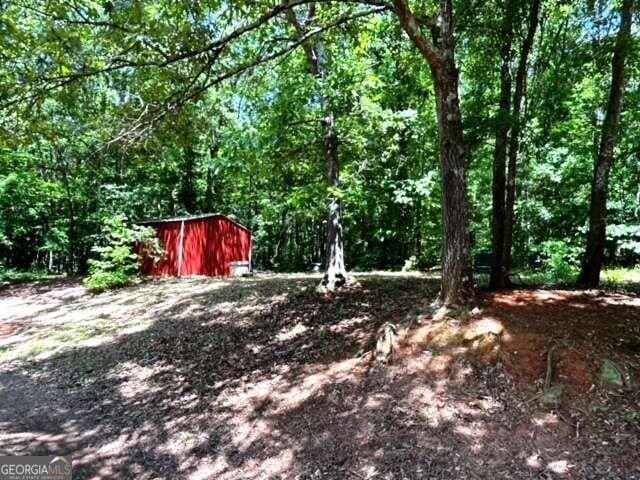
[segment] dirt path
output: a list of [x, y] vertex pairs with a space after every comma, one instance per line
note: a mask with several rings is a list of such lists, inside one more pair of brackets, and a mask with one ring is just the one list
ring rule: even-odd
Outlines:
[[[401, 323], [435, 293], [437, 285], [426, 277], [372, 275], [360, 277], [361, 286], [328, 298], [314, 293], [316, 277], [282, 276], [237, 280], [186, 279], [153, 282], [93, 297], [74, 284], [17, 286], [0, 294], [0, 454], [72, 453], [75, 478], [208, 479], [310, 479], [317, 478], [388, 479], [521, 479], [540, 478], [640, 479], [640, 399], [637, 386], [640, 381], [640, 298], [617, 294], [601, 295], [562, 291], [524, 291], [484, 296], [481, 312], [463, 322], [422, 318], [404, 339], [391, 365], [375, 367], [369, 354], [384, 322]], [[542, 388], [549, 346], [558, 345], [552, 381], [565, 387], [558, 405], [545, 406], [530, 400]], [[625, 367], [625, 391], [608, 391], [598, 385], [599, 367], [606, 357]], [[477, 324], [498, 330], [464, 337]]]

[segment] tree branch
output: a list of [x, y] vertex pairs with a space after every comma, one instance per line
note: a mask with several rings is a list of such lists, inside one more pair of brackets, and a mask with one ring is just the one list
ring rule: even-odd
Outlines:
[[79, 14], [76, 8], [73, 9], [81, 18], [80, 20], [76, 20], [64, 17], [58, 16], [32, 6], [22, 3], [18, 6], [30, 10], [42, 16], [50, 19], [54, 21], [58, 21], [73, 25], [82, 25], [86, 26], [108, 28], [122, 31], [126, 33], [134, 33], [134, 31], [122, 25], [111, 21], [101, 20], [91, 20], [82, 15]]
[[345, 15], [326, 25], [310, 30], [286, 47], [268, 55], [259, 57], [244, 63], [229, 71], [215, 78], [208, 84], [203, 87], [203, 91], [227, 79], [242, 73], [250, 69], [281, 57], [289, 53], [299, 46], [303, 44], [314, 36], [346, 23], [350, 21], [385, 11], [387, 7], [379, 7], [372, 9], [363, 11], [348, 15]]
[[[122, 130], [115, 139], [111, 139], [107, 144], [111, 144], [129, 137], [134, 139], [139, 138], [152, 128], [152, 126], [168, 114], [176, 111], [188, 102], [197, 98], [215, 85], [219, 84], [230, 78], [237, 76], [251, 69], [284, 56], [303, 44], [316, 35], [354, 20], [385, 11], [387, 8], [383, 6], [342, 16], [330, 23], [310, 30], [282, 49], [267, 55], [261, 55], [237, 66], [206, 81], [192, 91], [182, 90], [178, 96], [174, 93], [158, 108], [151, 112], [145, 111], [143, 115], [137, 118], [133, 126]], [[152, 114], [150, 120], [144, 121], [143, 116], [148, 113]], [[196, 79], [200, 76], [202, 72], [198, 72]], [[195, 84], [192, 80], [191, 85]]]
[[432, 68], [439, 70], [442, 65], [442, 59], [439, 51], [423, 34], [420, 29], [418, 20], [411, 10], [406, 0], [393, 0], [394, 10], [398, 16], [402, 28], [409, 37]]
[[[98, 69], [85, 69], [62, 76], [56, 76], [41, 78], [32, 85], [31, 93], [7, 101], [0, 106], [0, 111], [21, 102], [36, 98], [40, 95], [60, 88], [79, 80], [128, 68], [163, 68], [184, 60], [200, 56], [208, 52], [212, 52], [216, 55], [231, 42], [258, 28], [280, 14], [289, 10], [296, 6], [309, 3], [313, 4], [316, 0], [283, 0], [280, 4], [269, 11], [261, 15], [255, 20], [214, 41], [196, 49], [185, 51], [179, 54], [168, 57], [162, 51], [162, 60], [151, 60], [139, 61], [132, 59], [122, 58], [120, 54], [112, 58], [110, 63], [105, 67]], [[381, 0], [322, 0], [328, 3], [336, 2], [341, 3], [355, 3], [376, 6], [366, 15], [393, 9], [393, 5]], [[364, 12], [360, 12], [352, 18], [357, 18], [363, 16]], [[338, 25], [345, 22], [334, 22], [329, 25]], [[83, 17], [82, 23], [90, 21]], [[44, 12], [39, 11], [40, 14], [49, 15]], [[347, 20], [353, 19], [346, 16]]]

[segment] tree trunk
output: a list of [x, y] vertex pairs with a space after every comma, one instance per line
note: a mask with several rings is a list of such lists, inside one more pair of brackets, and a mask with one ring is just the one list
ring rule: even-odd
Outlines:
[[513, 13], [513, 2], [508, 0], [505, 6], [501, 37], [501, 58], [499, 107], [496, 122], [496, 134], [493, 163], [492, 192], [492, 253], [493, 257], [490, 281], [490, 288], [496, 289], [505, 287], [507, 275], [503, 268], [504, 232], [505, 226], [506, 162], [511, 106], [511, 71], [512, 49]]
[[[218, 142], [216, 138], [209, 147], [210, 157], [206, 175], [206, 184], [204, 200], [202, 208], [202, 212], [215, 212], [214, 203], [216, 203], [214, 200], [214, 168], [212, 163], [217, 155], [218, 149]], [[218, 204], [220, 204], [220, 199], [218, 199]]]
[[469, 247], [469, 230], [466, 167], [466, 158], [463, 140], [463, 130], [458, 96], [458, 72], [454, 65], [448, 65], [443, 72], [439, 72], [436, 88], [441, 173], [442, 177], [442, 201], [443, 245], [442, 275], [439, 302], [445, 306], [458, 306], [466, 304], [474, 299], [473, 281]]
[[600, 279], [600, 272], [602, 267], [606, 236], [606, 215], [609, 172], [613, 161], [613, 157], [622, 105], [622, 100], [625, 82], [624, 77], [624, 65], [630, 45], [630, 38], [631, 26], [634, 8], [634, 0], [623, 0], [621, 15], [621, 21], [617, 37], [611, 64], [612, 70], [611, 85], [605, 118], [603, 123], [600, 144], [593, 175], [587, 244], [578, 281], [580, 285], [588, 287], [598, 287]]
[[439, 4], [439, 12], [437, 21], [427, 21], [434, 41], [428, 39], [421, 30], [417, 20], [411, 11], [406, 0], [392, 0], [402, 28], [416, 46], [429, 65], [435, 86], [440, 153], [440, 164], [442, 180], [442, 207], [443, 237], [441, 290], [437, 302], [446, 307], [466, 305], [474, 301], [473, 277], [469, 249], [469, 228], [467, 186], [467, 166], [463, 135], [463, 129], [458, 92], [459, 75], [455, 62], [455, 42], [453, 30], [453, 9], [451, 0], [441, 0]]
[[195, 188], [194, 182], [196, 158], [196, 154], [191, 147], [186, 147], [184, 155], [184, 170], [179, 195], [179, 199], [185, 210], [192, 215], [197, 209], [197, 194]]
[[65, 191], [65, 200], [67, 209], [68, 221], [67, 235], [68, 239], [67, 256], [65, 264], [65, 274], [70, 275], [76, 273], [75, 265], [77, 241], [76, 210], [71, 188], [67, 163], [61, 151], [56, 151], [56, 156], [60, 162], [60, 167], [62, 175], [62, 180]]
[[206, 180], [206, 184], [204, 200], [202, 210], [204, 212], [213, 212], [214, 210], [213, 206], [214, 202], [214, 177], [213, 168], [210, 164], [208, 167], [207, 165]]
[[[339, 173], [338, 150], [339, 141], [335, 128], [335, 120], [324, 95], [322, 81], [327, 76], [326, 54], [319, 35], [312, 40], [307, 41], [302, 44], [306, 55], [309, 72], [318, 80], [319, 86], [318, 100], [323, 114], [322, 125], [324, 133], [323, 144], [326, 178], [329, 190], [327, 236], [326, 249], [326, 268], [320, 287], [330, 291], [345, 284], [348, 279], [344, 261], [343, 231], [342, 222], [341, 201], [334, 191], [339, 188]], [[315, 15], [315, 5], [310, 4], [304, 27], [291, 9], [287, 11], [287, 18], [296, 30], [298, 36], [302, 37], [306, 34], [305, 26], [313, 22]]]
[[509, 284], [509, 273], [511, 269], [514, 219], [514, 211], [516, 195], [516, 181], [517, 163], [521, 126], [521, 110], [522, 100], [526, 91], [526, 80], [529, 56], [532, 48], [539, 20], [540, 0], [532, 0], [528, 21], [527, 33], [520, 50], [520, 56], [516, 76], [514, 93], [511, 131], [508, 153], [508, 169], [507, 173], [504, 228], [504, 239], [502, 255], [502, 271], [503, 277], [502, 282], [505, 286]]
[[[326, 268], [321, 284], [324, 289], [332, 290], [343, 285], [347, 279], [344, 257], [342, 222], [341, 201], [332, 191], [329, 196], [329, 210], [327, 231]], [[324, 146], [327, 183], [331, 190], [337, 189], [339, 185], [339, 168], [337, 151], [338, 147], [338, 138], [334, 130], [334, 118], [330, 116], [324, 120], [325, 129]]]

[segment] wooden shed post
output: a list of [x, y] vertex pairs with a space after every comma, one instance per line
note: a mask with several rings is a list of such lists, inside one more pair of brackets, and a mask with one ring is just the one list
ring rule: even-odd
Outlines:
[[177, 275], [179, 278], [181, 275], [183, 257], [184, 241], [184, 220], [181, 221], [179, 239], [178, 258], [178, 262]]

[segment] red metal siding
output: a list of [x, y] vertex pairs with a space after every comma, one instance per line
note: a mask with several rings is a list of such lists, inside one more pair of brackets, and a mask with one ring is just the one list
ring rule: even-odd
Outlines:
[[230, 261], [245, 261], [249, 260], [250, 233], [224, 217], [217, 217], [210, 219], [204, 219], [185, 222], [184, 237], [184, 250], [182, 264], [182, 275], [207, 275], [211, 276], [230, 275]]
[[[222, 216], [209, 218], [185, 220], [184, 225], [183, 252], [180, 274], [185, 276], [192, 275], [225, 276], [230, 274], [230, 261], [249, 261], [251, 242], [251, 232]], [[164, 258], [154, 265], [150, 262], [144, 262], [141, 269], [144, 274], [156, 276], [172, 276], [178, 274], [181, 220], [176, 222], [160, 223], [153, 225], [165, 250]]]

